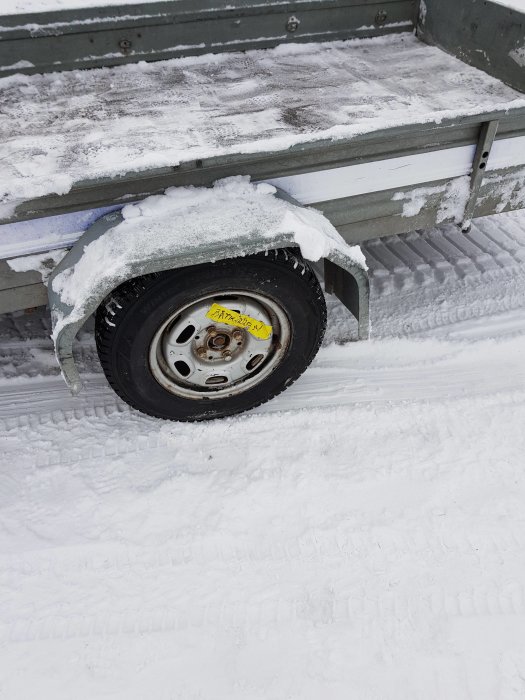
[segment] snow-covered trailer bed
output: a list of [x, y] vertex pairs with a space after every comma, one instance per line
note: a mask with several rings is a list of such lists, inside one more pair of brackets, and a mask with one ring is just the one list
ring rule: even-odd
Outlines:
[[[172, 187], [205, 186], [234, 175], [273, 185], [293, 206], [308, 205], [320, 210], [347, 243], [452, 221], [467, 229], [471, 218], [525, 206], [525, 15], [498, 4], [466, 0], [456, 2], [390, 0], [382, 5], [368, 0], [309, 0], [305, 2], [222, 2], [174, 0], [54, 15], [1, 17], [0, 52], [7, 47], [13, 61], [5, 63], [0, 86], [2, 93], [0, 199], [0, 260], [38, 254], [53, 258], [50, 251], [71, 247], [96, 220], [100, 220], [53, 274], [79, 266], [85, 241], [95, 241], [122, 220], [121, 207]], [[237, 183], [258, 212], [255, 224], [259, 235], [230, 237], [237, 242], [200, 240], [199, 255], [174, 223], [173, 239], [163, 260], [134, 262], [125, 273], [90, 291], [90, 302], [78, 305], [58, 282], [51, 302], [60, 308], [57, 334], [74, 330], [112, 288], [132, 276], [160, 270], [299, 242], [299, 232], [275, 227], [273, 242], [263, 238], [256, 192]], [[366, 290], [358, 264], [342, 248], [327, 246], [327, 284], [359, 318], [362, 335], [366, 335]], [[43, 304], [46, 292], [32, 268], [42, 264], [38, 256], [0, 265], [0, 311]], [[118, 53], [103, 49], [126, 29], [135, 32], [133, 41], [122, 38]], [[58, 359], [69, 364], [71, 385], [78, 383], [70, 362], [71, 333]], [[39, 69], [52, 70], [97, 64], [101, 68], [34, 74]], [[51, 61], [51, 46], [57, 46], [57, 61]]]

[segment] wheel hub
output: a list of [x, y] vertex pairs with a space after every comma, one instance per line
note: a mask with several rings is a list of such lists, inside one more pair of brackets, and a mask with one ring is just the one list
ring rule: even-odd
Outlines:
[[245, 332], [226, 328], [217, 329], [213, 326], [208, 328], [204, 337], [196, 336], [193, 345], [193, 350], [198, 358], [205, 362], [212, 363], [222, 359], [228, 362], [235, 356], [243, 352], [245, 341]]
[[218, 331], [214, 326], [208, 329], [205, 343], [209, 349], [213, 351], [218, 350], [223, 350], [229, 346], [232, 343], [234, 334], [229, 332], [228, 330], [224, 330]]
[[[225, 393], [229, 395], [243, 391], [262, 380], [279, 362], [289, 342], [290, 329], [287, 317], [277, 303], [256, 293], [232, 292], [231, 296], [207, 297], [185, 307], [171, 316], [156, 333], [150, 348], [150, 368], [155, 379], [169, 391], [193, 398], [214, 398]], [[220, 323], [211, 324], [206, 315], [213, 303], [218, 300], [238, 313], [248, 315], [274, 328], [273, 336], [264, 340], [255, 337], [244, 329]]]

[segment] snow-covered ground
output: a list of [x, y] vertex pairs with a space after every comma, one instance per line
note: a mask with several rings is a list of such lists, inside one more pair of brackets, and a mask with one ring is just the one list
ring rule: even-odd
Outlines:
[[87, 382], [86, 392], [75, 400], [68, 395], [53, 365], [48, 318], [42, 310], [0, 318], [0, 699], [21, 700], [117, 698], [202, 700], [445, 699], [505, 700], [525, 697], [525, 276], [525, 215], [516, 213], [477, 222], [466, 237], [451, 228], [373, 241], [363, 246], [371, 269], [373, 341], [354, 344], [355, 325], [338, 302], [330, 301], [330, 326], [325, 344], [308, 373], [280, 398], [246, 416], [205, 424], [170, 424], [140, 415], [121, 403], [110, 391], [97, 365], [91, 329], [82, 334], [76, 350]]

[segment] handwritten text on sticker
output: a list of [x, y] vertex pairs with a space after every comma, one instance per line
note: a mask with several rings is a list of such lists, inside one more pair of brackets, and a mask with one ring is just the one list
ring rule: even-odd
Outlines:
[[251, 317], [229, 309], [218, 304], [214, 303], [209, 310], [206, 315], [210, 319], [218, 323], [222, 323], [244, 329], [258, 339], [265, 340], [271, 336], [273, 331], [272, 326], [267, 325], [260, 321]]

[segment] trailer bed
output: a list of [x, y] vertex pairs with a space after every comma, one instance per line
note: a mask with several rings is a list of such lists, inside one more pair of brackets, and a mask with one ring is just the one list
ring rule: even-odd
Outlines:
[[[239, 53], [198, 56], [151, 63], [130, 64], [108, 68], [41, 75], [18, 75], [1, 79], [2, 113], [0, 124], [1, 154], [0, 191], [2, 195], [0, 217], [7, 221], [21, 202], [54, 194], [63, 195], [78, 183], [95, 183], [107, 177], [126, 181], [126, 173], [142, 174], [223, 155], [281, 153], [298, 145], [347, 141], [362, 135], [409, 125], [440, 124], [482, 114], [524, 114], [525, 96], [502, 82], [415, 38], [410, 32], [367, 39], [316, 44], [299, 44]], [[424, 176], [421, 181], [436, 179]]]

